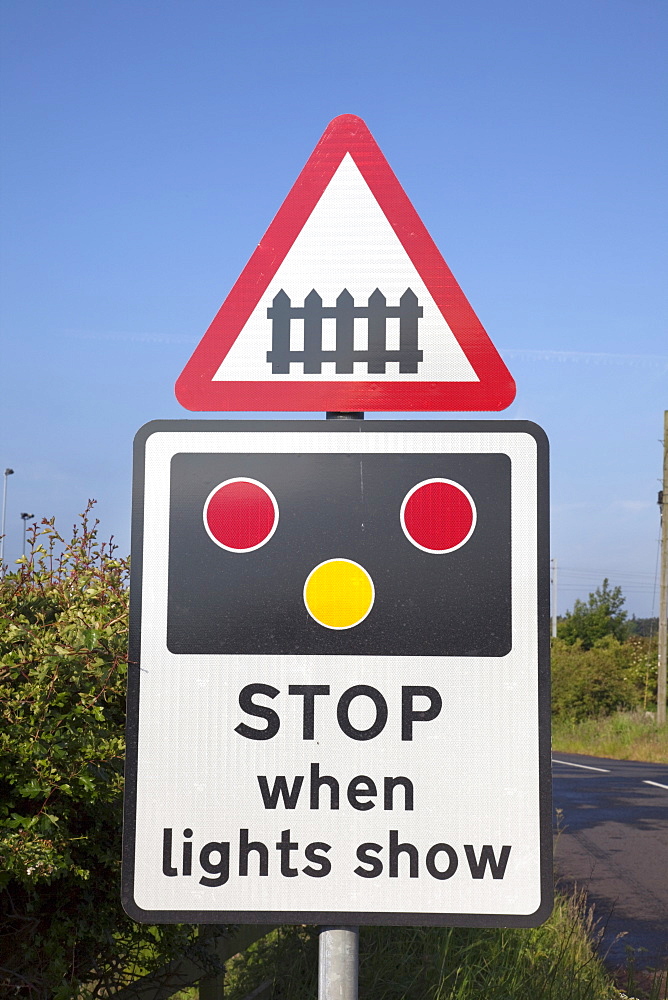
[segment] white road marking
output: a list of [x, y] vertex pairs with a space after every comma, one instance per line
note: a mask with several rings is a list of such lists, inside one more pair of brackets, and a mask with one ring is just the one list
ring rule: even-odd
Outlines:
[[643, 780], [643, 783], [666, 789], [668, 789], [668, 785], [656, 782], [649, 780]]
[[606, 773], [610, 773], [610, 769], [605, 769], [597, 767], [559, 760], [553, 758], [552, 761], [554, 763], [577, 767]]

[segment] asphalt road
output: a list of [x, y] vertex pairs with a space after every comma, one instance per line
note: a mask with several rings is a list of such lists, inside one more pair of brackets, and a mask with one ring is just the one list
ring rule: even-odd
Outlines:
[[628, 947], [635, 949], [637, 968], [668, 968], [668, 766], [553, 752], [553, 790], [555, 817], [557, 871], [561, 877], [586, 889], [601, 927], [605, 926], [601, 953], [610, 966], [626, 964]]

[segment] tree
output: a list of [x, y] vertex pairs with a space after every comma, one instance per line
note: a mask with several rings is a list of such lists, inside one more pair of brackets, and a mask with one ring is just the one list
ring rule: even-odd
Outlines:
[[602, 585], [590, 594], [587, 602], [576, 600], [572, 611], [567, 612], [564, 618], [558, 623], [557, 635], [570, 645], [580, 640], [583, 649], [589, 649], [606, 637], [611, 636], [621, 642], [625, 641], [630, 633], [626, 612], [622, 610], [625, 600], [620, 587], [609, 588], [609, 580], [605, 578]]
[[658, 636], [658, 627], [659, 621], [658, 617], [642, 618], [637, 618], [634, 614], [628, 622], [630, 634], [640, 636], [646, 638], [652, 638]]

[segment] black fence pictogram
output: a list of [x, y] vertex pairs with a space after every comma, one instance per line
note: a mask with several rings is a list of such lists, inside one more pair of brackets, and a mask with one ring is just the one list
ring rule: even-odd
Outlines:
[[[414, 292], [409, 287], [401, 297], [398, 306], [388, 306], [385, 297], [378, 288], [370, 296], [366, 306], [356, 306], [352, 295], [345, 288], [338, 297], [334, 307], [323, 307], [322, 297], [313, 289], [305, 299], [303, 307], [292, 305], [290, 298], [282, 288], [275, 297], [266, 315], [272, 320], [272, 349], [267, 352], [267, 361], [272, 363], [272, 374], [289, 374], [291, 362], [303, 362], [304, 374], [321, 374], [323, 362], [335, 362], [337, 373], [353, 373], [355, 362], [367, 362], [369, 374], [385, 374], [387, 362], [399, 362], [399, 373], [417, 373], [419, 364], [423, 359], [423, 352], [418, 347], [418, 321], [424, 313]], [[304, 319], [304, 351], [290, 350], [290, 327], [292, 319]], [[354, 349], [354, 318], [366, 318], [368, 323], [368, 345], [366, 349]], [[334, 350], [323, 350], [323, 318], [336, 320], [336, 346]], [[387, 322], [389, 318], [399, 318], [399, 349], [387, 349]]]

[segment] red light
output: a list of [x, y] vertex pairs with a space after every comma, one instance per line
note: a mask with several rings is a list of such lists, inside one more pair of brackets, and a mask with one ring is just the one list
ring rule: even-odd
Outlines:
[[228, 551], [241, 553], [250, 552], [266, 544], [275, 532], [279, 517], [278, 505], [272, 492], [263, 484], [253, 479], [238, 478], [227, 480], [215, 487], [205, 502], [203, 513], [204, 526], [212, 541]]
[[455, 482], [445, 479], [430, 479], [417, 484], [409, 491], [402, 504], [400, 514], [401, 525], [409, 541], [423, 551], [438, 554], [454, 551], [466, 543], [473, 533], [476, 522], [476, 510], [474, 501], [466, 489]]

